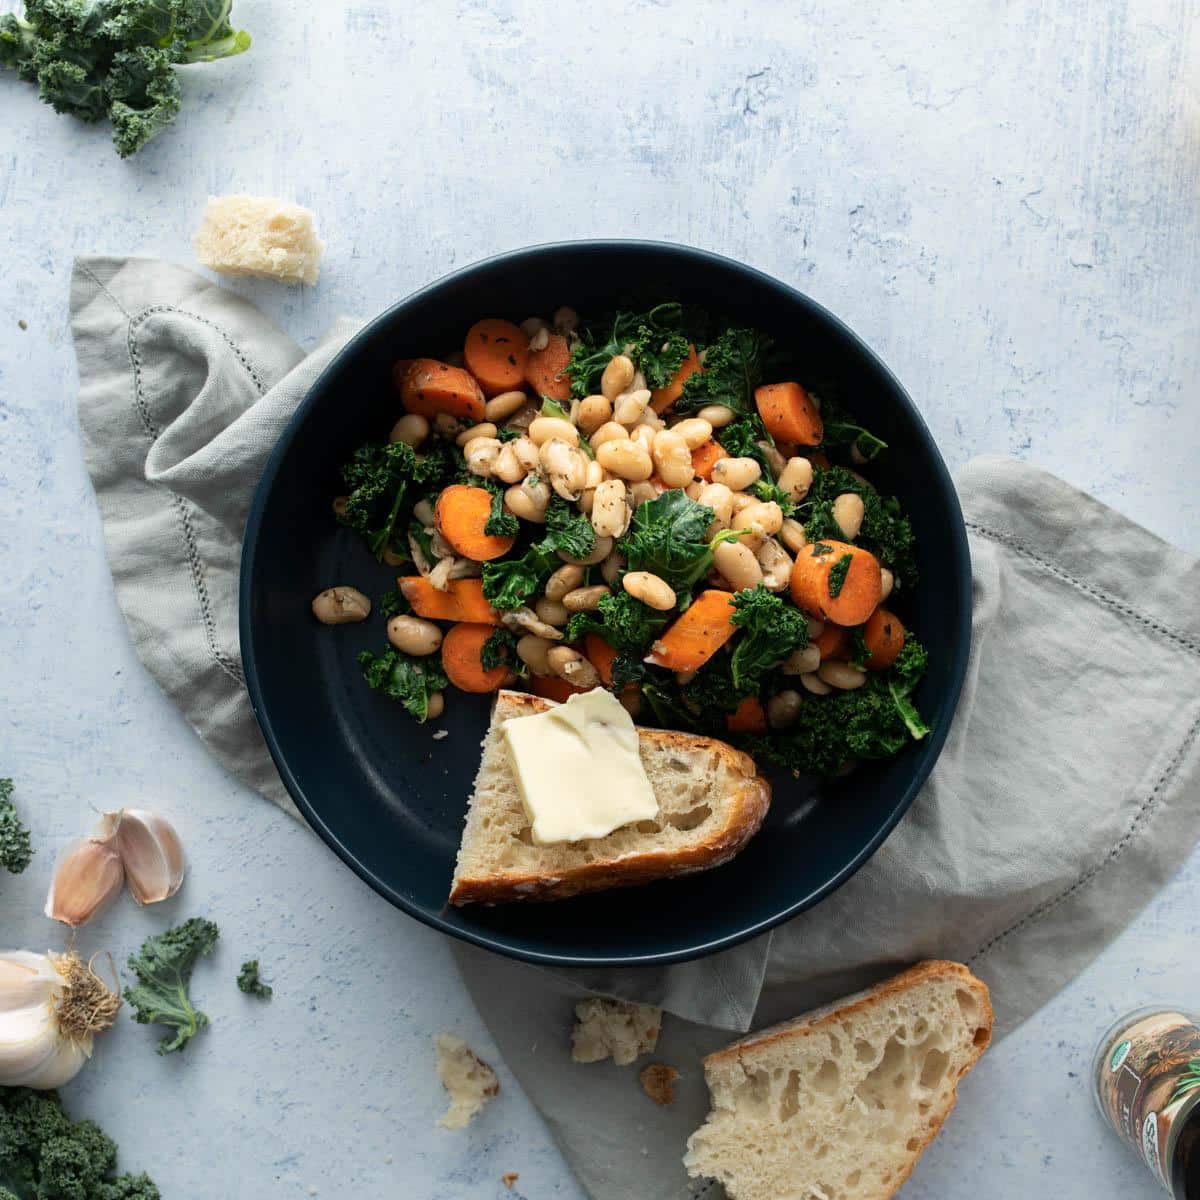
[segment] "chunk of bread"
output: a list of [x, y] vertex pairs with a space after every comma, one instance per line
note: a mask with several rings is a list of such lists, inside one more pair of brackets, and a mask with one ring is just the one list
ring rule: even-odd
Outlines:
[[220, 273], [233, 276], [259, 276], [291, 283], [315, 284], [319, 276], [319, 263], [325, 247], [316, 235], [313, 212], [299, 205], [268, 197], [232, 195], [209, 198], [202, 225], [192, 241], [201, 264]]
[[641, 758], [660, 806], [657, 819], [621, 828], [601, 838], [542, 846], [535, 845], [501, 728], [503, 720], [547, 711], [554, 702], [523, 693], [500, 691], [495, 706], [469, 808], [449, 899], [452, 904], [561, 899], [589, 891], [637, 884], [717, 866], [731, 859], [760, 828], [770, 803], [770, 787], [749, 756], [718, 740], [674, 731], [639, 728]]
[[639, 1077], [643, 1090], [650, 1099], [660, 1106], [670, 1106], [674, 1101], [674, 1082], [679, 1076], [679, 1072], [671, 1066], [661, 1063], [655, 1063], [647, 1066], [640, 1072]]
[[438, 1075], [450, 1098], [450, 1107], [437, 1123], [446, 1129], [455, 1130], [464, 1128], [489, 1100], [496, 1096], [500, 1089], [499, 1080], [492, 1068], [475, 1054], [461, 1038], [441, 1032], [435, 1039]]
[[957, 1101], [957, 1083], [974, 1065], [990, 1042], [993, 1016], [987, 987], [960, 964], [930, 960], [853, 997], [744, 1038], [703, 1060], [712, 1107], [704, 1125], [691, 1135], [683, 1162], [691, 1176], [717, 1178], [733, 1200], [887, 1200], [899, 1189]]
[[572, 1031], [572, 1060], [582, 1063], [594, 1063], [611, 1057], [617, 1065], [629, 1065], [638, 1057], [655, 1049], [661, 1027], [662, 1009], [652, 1006], [594, 997], [579, 1002], [575, 1008], [576, 1022]]

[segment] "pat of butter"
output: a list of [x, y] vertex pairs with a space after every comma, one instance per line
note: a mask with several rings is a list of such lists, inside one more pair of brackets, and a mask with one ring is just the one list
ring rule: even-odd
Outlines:
[[537, 715], [507, 719], [502, 728], [535, 844], [541, 845], [602, 837], [627, 824], [655, 817], [659, 811], [655, 795], [640, 759], [638, 733], [629, 714], [610, 692], [598, 687], [586, 693], [572, 695], [565, 703]]

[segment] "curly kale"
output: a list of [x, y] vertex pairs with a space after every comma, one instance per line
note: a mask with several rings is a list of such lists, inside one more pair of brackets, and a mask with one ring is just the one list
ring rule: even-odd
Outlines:
[[494, 608], [504, 611], [519, 608], [538, 592], [547, 577], [562, 562], [558, 557], [559, 550], [573, 558], [586, 558], [595, 547], [595, 532], [588, 517], [555, 495], [546, 509], [546, 535], [518, 559], [486, 561], [482, 567], [482, 587], [484, 596]]
[[486, 672], [503, 666], [522, 674], [526, 671], [525, 665], [516, 654], [517, 637], [509, 629], [497, 628], [482, 645], [480, 652], [480, 664]]
[[[742, 417], [755, 413], [754, 392], [763, 379], [765, 357], [772, 341], [762, 332], [745, 328], [729, 328], [705, 349], [703, 372], [696, 372], [688, 378], [674, 409], [680, 413], [694, 412], [708, 405], [724, 405]], [[721, 445], [725, 445], [725, 431], [721, 431]]]
[[362, 651], [357, 657], [365, 680], [370, 688], [400, 702], [417, 721], [422, 723], [427, 719], [430, 697], [448, 686], [449, 682], [437, 658], [414, 658], [388, 646], [380, 655], [374, 655], [369, 651]]
[[759, 584], [755, 588], [742, 590], [734, 594], [732, 601], [735, 612], [730, 622], [744, 632], [736, 640], [731, 658], [730, 671], [733, 691], [739, 697], [757, 693], [763, 677], [770, 669], [796, 650], [805, 648], [809, 640], [807, 619], [802, 612]]
[[37, 84], [42, 99], [58, 111], [92, 123], [107, 116], [113, 127], [115, 148], [123, 158], [132, 155], [175, 120], [181, 108], [181, 91], [175, 65], [206, 62], [242, 53], [251, 46], [248, 33], [234, 30], [229, 20], [233, 0], [26, 0], [24, 17], [9, 13], [0, 18], [0, 66], [14, 69], [22, 80]]
[[407, 524], [405, 517], [422, 496], [436, 490], [454, 473], [454, 463], [449, 451], [440, 446], [421, 456], [404, 442], [362, 445], [342, 469], [342, 475], [349, 492], [344, 512], [339, 517], [340, 522], [360, 535], [376, 559], [381, 561], [386, 551], [406, 556], [408, 551], [399, 533]]
[[14, 874], [19, 874], [27, 868], [32, 858], [31, 836], [28, 828], [20, 821], [12, 797], [14, 788], [13, 781], [8, 778], [0, 778], [0, 866]]
[[264, 1000], [269, 1000], [273, 994], [273, 989], [261, 980], [258, 959], [243, 962], [237, 977], [237, 986], [242, 992]]
[[117, 1158], [116, 1144], [91, 1121], [73, 1122], [63, 1111], [56, 1092], [39, 1092], [24, 1088], [0, 1088], [0, 1200], [161, 1200], [160, 1191], [145, 1174], [112, 1177]]
[[193, 968], [199, 957], [211, 953], [219, 935], [218, 927], [212, 922], [201, 918], [191, 918], [180, 925], [147, 939], [137, 953], [129, 958], [127, 966], [137, 976], [138, 984], [126, 990], [125, 998], [131, 1007], [135, 1022], [161, 1024], [175, 1032], [159, 1041], [157, 1048], [159, 1055], [182, 1050], [191, 1037], [210, 1022], [207, 1015], [193, 1007], [187, 989]]
[[519, 533], [519, 523], [517, 517], [504, 508], [504, 491], [491, 480], [475, 480], [476, 486], [482, 485], [491, 495], [491, 509], [484, 530], [485, 536], [514, 537]]
[[[564, 640], [571, 644], [589, 633], [595, 633], [615, 649], [619, 655], [641, 656], [667, 623], [668, 614], [653, 609], [623, 590], [602, 597], [595, 611], [573, 614], [564, 630]], [[629, 664], [622, 666], [622, 672], [627, 675], [635, 669]]]
[[664, 303], [642, 313], [621, 312], [599, 325], [586, 325], [579, 333], [580, 340], [573, 351], [567, 369], [572, 382], [572, 395], [581, 398], [600, 392], [601, 377], [612, 356], [626, 354], [643, 373], [650, 389], [666, 386], [688, 355], [690, 341], [686, 328], [689, 318], [679, 303]]
[[731, 457], [749, 457], [758, 462], [762, 471], [763, 480], [773, 480], [774, 472], [764, 446], [772, 446], [774, 442], [758, 414], [754, 412], [739, 418], [717, 432], [716, 437], [723, 450]]
[[833, 503], [839, 495], [849, 492], [858, 494], [864, 502], [864, 519], [855, 543], [869, 551], [894, 572], [898, 581], [911, 588], [918, 578], [915, 557], [915, 539], [911, 525], [895, 498], [883, 495], [845, 468], [836, 467], [815, 470], [813, 483], [803, 503], [797, 507], [796, 517], [803, 525], [810, 543], [826, 539], [842, 541], [842, 534], [832, 514]]
[[823, 397], [820, 402], [822, 422], [824, 431], [822, 445], [827, 451], [840, 449], [857, 451], [860, 462], [868, 462], [879, 456], [887, 447], [887, 443], [853, 421], [837, 401], [828, 397]]
[[[775, 502], [780, 508], [785, 518], [792, 516], [796, 507], [791, 498], [790, 493], [764, 478], [752, 485], [749, 490], [760, 500], [766, 502]], [[769, 469], [766, 474], [769, 479]]]
[[386, 620], [398, 615], [409, 615], [412, 611], [411, 605], [398, 587], [394, 587], [379, 598], [379, 611]]

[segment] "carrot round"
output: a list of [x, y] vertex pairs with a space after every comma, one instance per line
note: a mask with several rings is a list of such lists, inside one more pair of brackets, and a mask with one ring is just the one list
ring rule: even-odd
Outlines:
[[676, 672], [697, 670], [706, 663], [736, 631], [731, 619], [735, 611], [731, 603], [731, 592], [710, 589], [701, 593], [690, 606], [654, 643], [644, 661]]
[[487, 397], [519, 388], [524, 381], [528, 352], [528, 338], [518, 326], [499, 318], [488, 318], [475, 323], [467, 333], [463, 350], [466, 367], [479, 383]]
[[511, 549], [516, 540], [515, 536], [488, 535], [485, 531], [492, 510], [492, 496], [486, 489], [457, 484], [445, 488], [439, 496], [435, 510], [436, 529], [457, 553], [474, 561], [482, 562], [501, 557]]
[[580, 694], [585, 690], [576, 687], [558, 676], [550, 675], [546, 676], [533, 676], [530, 681], [531, 690], [537, 695], [561, 703], [565, 702], [572, 694]]
[[429, 619], [484, 624], [495, 627], [501, 623], [499, 615], [483, 596], [481, 578], [467, 578], [450, 581], [446, 591], [438, 590], [422, 575], [400, 577], [397, 582], [401, 592], [417, 615]]
[[662, 413], [677, 401], [682, 393], [684, 384], [691, 375], [702, 370], [701, 364], [694, 345], [689, 344], [687, 357], [683, 361], [669, 382], [663, 387], [651, 390], [651, 406], [655, 412]]
[[508, 676], [509, 670], [505, 663], [490, 669], [483, 668], [481, 654], [484, 644], [496, 632], [491, 625], [461, 623], [453, 625], [442, 640], [441, 655], [443, 668], [450, 683], [464, 692], [483, 693], [497, 690]]
[[584, 650], [585, 656], [595, 668], [603, 683], [607, 687], [611, 686], [613, 677], [612, 668], [617, 652], [611, 645], [597, 634], [589, 633], [584, 637]]
[[760, 386], [755, 390], [755, 402], [766, 429], [775, 439], [811, 447], [820, 444], [824, 437], [823, 425], [819, 411], [803, 387], [794, 381]]
[[572, 355], [566, 337], [552, 333], [545, 348], [541, 350], [529, 350], [526, 361], [524, 380], [538, 395], [561, 402], [569, 400], [571, 383], [565, 371]]
[[765, 711], [758, 697], [748, 696], [741, 700], [736, 710], [726, 717], [727, 728], [732, 732], [760, 734], [767, 731], [767, 723]]
[[404, 372], [400, 385], [402, 404], [407, 411], [431, 418], [443, 413], [475, 422], [482, 422], [484, 415], [484, 394], [469, 371], [427, 358], [413, 359]]
[[729, 457], [728, 453], [714, 440], [710, 440], [691, 452], [693, 471], [695, 475], [711, 483], [712, 467], [721, 459]]
[[821, 635], [813, 639], [811, 644], [819, 650], [822, 661], [833, 659], [843, 659], [847, 658], [848, 629], [831, 621], [826, 623]]
[[[860, 547], [838, 541], [823, 541], [809, 544], [802, 548], [795, 561], [790, 580], [791, 595], [796, 605], [808, 614], [846, 626], [863, 624], [879, 604], [882, 593], [880, 564], [874, 556]], [[838, 590], [836, 596], [831, 593], [831, 572], [847, 555], [851, 559]]]
[[877, 607], [866, 623], [863, 630], [863, 642], [870, 653], [864, 664], [871, 670], [884, 670], [891, 666], [899, 655], [905, 643], [906, 633], [904, 625], [896, 615], [883, 607]]

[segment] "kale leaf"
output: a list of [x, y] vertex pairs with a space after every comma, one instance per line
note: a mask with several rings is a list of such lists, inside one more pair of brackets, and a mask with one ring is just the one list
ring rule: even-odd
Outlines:
[[854, 556], [848, 553], [839, 558], [830, 569], [828, 575], [828, 591], [831, 598], [837, 598], [841, 592]]
[[765, 479], [761, 479], [748, 489], [763, 502], [775, 502], [780, 508], [785, 518], [793, 515], [796, 506], [791, 498], [790, 493]]
[[[595, 611], [573, 614], [564, 630], [564, 642], [573, 643], [589, 633], [597, 634], [621, 655], [637, 656], [643, 653], [666, 624], [669, 615], [651, 608], [623, 590], [602, 597]], [[628, 674], [633, 669], [626, 665], [622, 670]]]
[[764, 674], [795, 650], [803, 648], [808, 642], [808, 625], [804, 614], [759, 584], [754, 589], [744, 589], [734, 594], [732, 601], [735, 612], [731, 619], [732, 624], [743, 630], [743, 635], [737, 639], [731, 658], [730, 669], [733, 692], [739, 697], [757, 692]]
[[546, 535], [518, 558], [485, 562], [482, 567], [482, 586], [484, 596], [494, 608], [504, 611], [519, 608], [537, 593], [546, 578], [560, 563], [558, 552], [563, 552], [573, 558], [586, 558], [595, 547], [595, 533], [588, 517], [555, 495], [546, 509]]
[[492, 497], [490, 514], [484, 528], [485, 536], [514, 537], [519, 533], [519, 523], [517, 517], [504, 509], [504, 491], [490, 480], [481, 481]]
[[0, 1087], [0, 1198], [26, 1200], [140, 1200], [161, 1200], [160, 1192], [146, 1174], [112, 1176], [117, 1157], [116, 1144], [91, 1120], [73, 1122], [63, 1111], [57, 1092], [41, 1092], [21, 1087]]
[[123, 158], [133, 154], [175, 120], [181, 106], [181, 91], [174, 65], [212, 61], [242, 53], [250, 47], [250, 35], [234, 29], [229, 20], [233, 0], [26, 0], [24, 18], [11, 13], [0, 17], [0, 66], [14, 69], [22, 80], [38, 85], [41, 99], [58, 111], [92, 123], [107, 116], [112, 124], [116, 149]]
[[446, 688], [449, 682], [437, 659], [413, 658], [390, 647], [377, 656], [368, 651], [362, 651], [357, 658], [368, 686], [403, 704], [408, 713], [421, 723], [427, 719], [430, 695]]
[[756, 412], [737, 419], [716, 432], [715, 436], [721, 447], [730, 457], [749, 457], [758, 462], [762, 471], [763, 480], [773, 480], [774, 474], [763, 443], [769, 446], [775, 444]]
[[480, 653], [480, 661], [484, 671], [490, 671], [500, 666], [508, 667], [517, 671], [525, 666], [516, 654], [516, 637], [509, 629], [497, 628], [482, 645]]
[[855, 543], [869, 551], [894, 572], [898, 581], [911, 588], [916, 583], [918, 575], [915, 558], [915, 540], [911, 524], [894, 497], [884, 496], [845, 468], [836, 466], [825, 469], [817, 468], [814, 473], [814, 481], [804, 501], [797, 509], [797, 518], [803, 525], [810, 543], [823, 539], [842, 540], [842, 534], [832, 514], [833, 504], [838, 495], [849, 492], [858, 494], [864, 502], [864, 519]]
[[264, 1000], [269, 1000], [273, 994], [273, 989], [261, 981], [258, 959], [254, 959], [243, 962], [237, 977], [237, 986], [242, 992]]
[[395, 587], [381, 596], [379, 602], [379, 611], [386, 620], [398, 615], [407, 615], [411, 613], [411, 606], [399, 587]]
[[157, 1048], [159, 1055], [181, 1050], [199, 1029], [209, 1024], [207, 1015], [193, 1007], [187, 989], [193, 968], [198, 958], [211, 952], [219, 935], [218, 927], [212, 922], [201, 918], [191, 918], [180, 925], [147, 939], [137, 953], [129, 958], [128, 966], [137, 977], [139, 983], [125, 991], [125, 998], [132, 1008], [134, 1020], [142, 1024], [154, 1023], [164, 1025], [174, 1033], [160, 1040]]
[[580, 399], [600, 392], [600, 378], [613, 355], [626, 354], [642, 372], [650, 389], [666, 386], [688, 355], [689, 338], [685, 330], [687, 316], [679, 303], [664, 303], [642, 313], [620, 312], [600, 326], [586, 325], [580, 332], [580, 339], [573, 351], [567, 370], [572, 382], [572, 395]]
[[401, 514], [410, 510], [423, 494], [433, 491], [453, 472], [454, 466], [450, 454], [441, 446], [420, 457], [404, 442], [368, 444], [359, 448], [341, 472], [349, 493], [345, 509], [338, 519], [362, 537], [373, 555], [381, 562], [387, 550], [406, 555], [406, 548], [398, 539], [398, 530], [403, 527]]
[[853, 421], [840, 404], [831, 398], [823, 397], [820, 402], [821, 415], [824, 432], [822, 446], [827, 450], [836, 449], [857, 450], [860, 462], [868, 462], [879, 456], [887, 447], [887, 443]]
[[0, 778], [0, 867], [14, 874], [19, 874], [28, 867], [32, 857], [31, 837], [29, 829], [19, 819], [12, 797], [14, 788], [13, 781], [8, 778]]
[[[679, 413], [694, 412], [706, 406], [716, 404], [728, 407], [741, 416], [755, 414], [754, 391], [762, 381], [765, 357], [771, 345], [771, 340], [759, 331], [745, 328], [729, 328], [706, 348], [702, 372], [693, 373], [684, 384], [683, 391], [674, 408]], [[726, 445], [723, 430], [720, 444]]]

